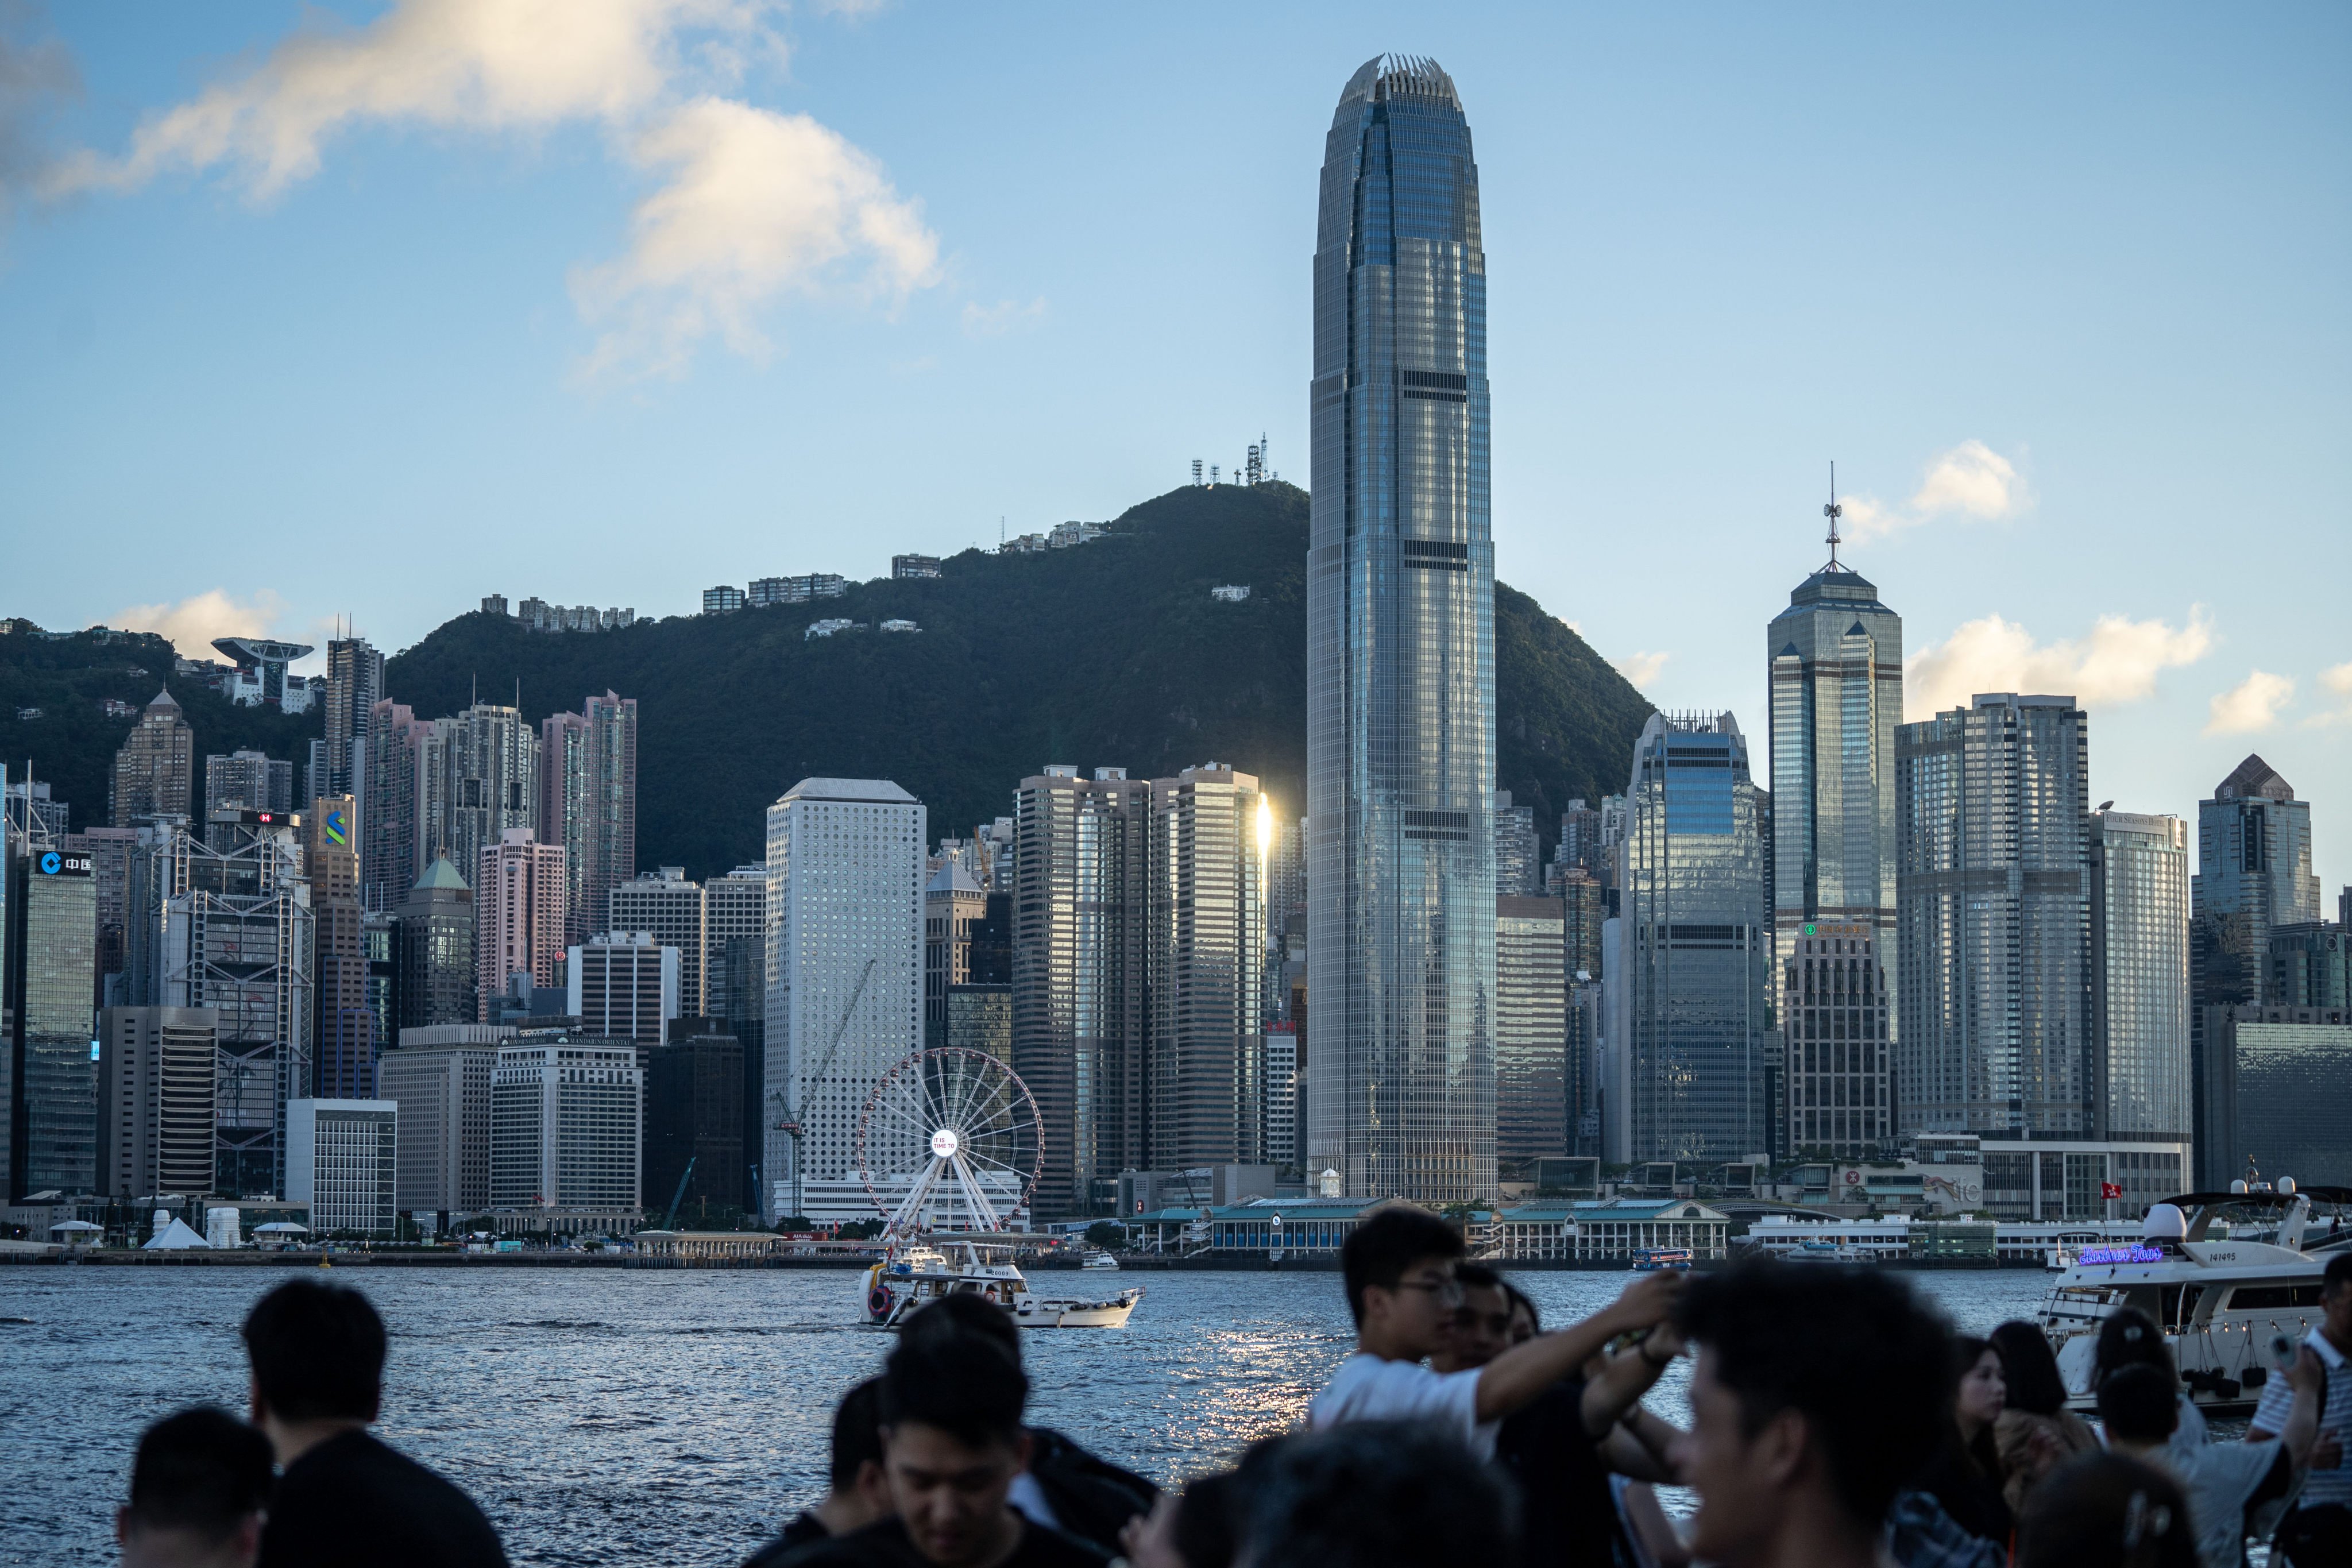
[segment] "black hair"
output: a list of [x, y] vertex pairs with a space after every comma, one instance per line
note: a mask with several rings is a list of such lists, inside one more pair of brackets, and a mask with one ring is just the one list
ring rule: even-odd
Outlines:
[[2331, 1293], [2337, 1289], [2352, 1286], [2352, 1251], [2342, 1251], [2330, 1258], [2323, 1272], [2323, 1293]]
[[2110, 1376], [2126, 1366], [2146, 1365], [2160, 1371], [2176, 1392], [2179, 1387], [2178, 1371], [2160, 1329], [2144, 1310], [2126, 1306], [2109, 1314], [2102, 1323], [2096, 1340], [2093, 1384], [2095, 1390]]
[[1541, 1327], [1541, 1319], [1539, 1310], [1533, 1300], [1522, 1289], [1506, 1279], [1503, 1286], [1513, 1311], [1523, 1310], [1528, 1314], [1531, 1326], [1540, 1332]]
[[1244, 1495], [1234, 1471], [1219, 1471], [1198, 1477], [1186, 1484], [1177, 1503], [1171, 1542], [1186, 1568], [1231, 1568], [1238, 1554], [1240, 1541], [1234, 1516]]
[[2141, 1364], [2121, 1367], [2101, 1382], [2097, 1394], [2097, 1413], [2111, 1435], [2130, 1442], [2150, 1444], [2165, 1442], [2178, 1426], [2177, 1389], [2172, 1380], [2152, 1365]]
[[186, 1530], [215, 1544], [225, 1542], [245, 1518], [267, 1507], [273, 1483], [272, 1446], [260, 1432], [218, 1407], [201, 1405], [163, 1418], [147, 1428], [137, 1445], [131, 1479], [129, 1514], [131, 1530]]
[[1474, 1289], [1500, 1290], [1508, 1295], [1507, 1284], [1500, 1272], [1484, 1264], [1474, 1262], [1463, 1262], [1456, 1265], [1454, 1271], [1454, 1279], [1465, 1290]]
[[1249, 1483], [1243, 1556], [1252, 1563], [1314, 1563], [1319, 1568], [1371, 1568], [1398, 1563], [1505, 1563], [1517, 1561], [1517, 1494], [1494, 1467], [1483, 1464], [1459, 1437], [1422, 1423], [1363, 1421], [1281, 1438]]
[[2018, 1531], [2017, 1568], [2198, 1568], [2193, 1526], [2183, 1492], [2170, 1477], [2145, 1463], [2106, 1451], [2079, 1455], [2053, 1469], [2028, 1492]]
[[1988, 1340], [2001, 1355], [2008, 1389], [2008, 1407], [2041, 1415], [2056, 1415], [2064, 1406], [2067, 1395], [2053, 1352], [2042, 1330], [2029, 1321], [2015, 1319], [1995, 1327]]
[[255, 1304], [241, 1328], [255, 1382], [268, 1412], [283, 1419], [351, 1418], [372, 1422], [378, 1413], [387, 1342], [383, 1319], [358, 1290], [299, 1277], [276, 1287]]
[[1017, 1440], [1029, 1384], [1019, 1365], [995, 1339], [974, 1333], [935, 1332], [904, 1337], [887, 1361], [881, 1381], [881, 1424], [888, 1427], [911, 1423], [937, 1427], [971, 1447]]
[[1743, 1430], [1751, 1436], [1784, 1409], [1801, 1414], [1841, 1504], [1857, 1520], [1880, 1521], [1898, 1490], [1924, 1466], [1951, 1423], [1947, 1329], [1898, 1279], [1889, 1274], [1833, 1265], [1793, 1265], [1758, 1258], [1693, 1280], [1675, 1310], [1679, 1326], [1707, 1351], [1712, 1375], [1740, 1400]]
[[847, 1390], [837, 1405], [831, 1432], [829, 1483], [835, 1492], [845, 1492], [854, 1487], [866, 1462], [880, 1463], [884, 1458], [880, 1432], [882, 1380], [877, 1377], [865, 1380]]
[[[1958, 1385], [1967, 1378], [1986, 1352], [1990, 1352], [2003, 1365], [2004, 1384], [2006, 1380], [2006, 1365], [1999, 1348], [1989, 1340], [1970, 1335], [1954, 1335], [1950, 1342], [1947, 1364], [1956, 1399]], [[2002, 1473], [1990, 1426], [1979, 1430], [1972, 1441], [1960, 1442], [1956, 1422], [1953, 1439], [1967, 1460], [1980, 1475], [1998, 1483]]]
[[1434, 1260], [1451, 1263], [1460, 1258], [1465, 1250], [1461, 1232], [1449, 1222], [1424, 1209], [1400, 1203], [1378, 1210], [1355, 1226], [1342, 1246], [1342, 1262], [1345, 1289], [1351, 1314], [1360, 1328], [1364, 1319], [1364, 1291], [1370, 1287], [1395, 1288], [1408, 1269], [1419, 1262]]
[[901, 1334], [971, 1333], [995, 1342], [1019, 1365], [1023, 1358], [1019, 1327], [1006, 1309], [975, 1291], [957, 1291], [923, 1304], [903, 1320]]

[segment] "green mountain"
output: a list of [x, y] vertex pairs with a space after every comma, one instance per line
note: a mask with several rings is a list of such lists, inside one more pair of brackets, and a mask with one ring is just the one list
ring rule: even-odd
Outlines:
[[112, 759], [137, 719], [105, 714], [109, 700], [141, 709], [167, 688], [194, 731], [195, 808], [201, 812], [205, 755], [252, 749], [295, 763], [295, 789], [300, 791], [310, 740], [322, 733], [317, 715], [289, 716], [272, 708], [237, 706], [197, 683], [174, 677], [174, 647], [161, 636], [100, 629], [66, 634], [47, 633], [22, 619], [0, 621], [0, 757], [13, 784], [31, 775], [52, 785], [52, 797], [72, 805], [71, 826], [76, 830], [107, 824]]
[[[890, 777], [926, 803], [934, 838], [1009, 812], [1017, 782], [1049, 763], [1122, 766], [1143, 777], [1215, 759], [1260, 775], [1282, 811], [1297, 814], [1304, 799], [1306, 494], [1278, 485], [1181, 489], [1133, 508], [1088, 544], [1032, 554], [962, 553], [945, 562], [940, 578], [854, 584], [841, 600], [659, 621], [613, 633], [532, 633], [510, 617], [462, 615], [388, 662], [386, 689], [422, 717], [457, 712], [474, 697], [520, 703], [533, 721], [608, 689], [640, 700], [638, 852], [641, 865], [678, 864], [698, 877], [763, 857], [764, 807], [802, 776]], [[1567, 799], [1622, 790], [1633, 744], [1651, 705], [1570, 629], [1521, 593], [1496, 585], [1499, 784], [1535, 809], [1549, 843]], [[862, 627], [812, 640], [804, 629], [833, 616]], [[1248, 585], [1240, 604], [1212, 600], [1211, 586]], [[919, 633], [889, 635], [874, 628], [891, 618], [918, 622]], [[191, 704], [200, 752], [219, 749]]]

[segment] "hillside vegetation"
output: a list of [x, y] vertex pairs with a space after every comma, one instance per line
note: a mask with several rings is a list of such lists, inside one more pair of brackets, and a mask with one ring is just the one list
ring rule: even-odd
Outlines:
[[[707, 875], [762, 857], [764, 807], [802, 776], [889, 777], [925, 801], [934, 838], [1009, 812], [1017, 781], [1050, 763], [1122, 766], [1148, 777], [1214, 759], [1260, 775], [1286, 814], [1301, 809], [1305, 767], [1305, 492], [1282, 485], [1181, 489], [1129, 510], [1107, 536], [1078, 547], [1011, 557], [970, 551], [946, 561], [940, 579], [854, 584], [843, 599], [644, 624], [623, 632], [531, 633], [509, 617], [461, 615], [388, 662], [387, 689], [423, 717], [453, 713], [480, 696], [520, 704], [533, 721], [608, 689], [640, 700], [639, 860]], [[1575, 634], [1524, 595], [1496, 586], [1499, 784], [1536, 809], [1549, 842], [1566, 800], [1620, 790], [1648, 703]], [[807, 640], [810, 622], [844, 616], [870, 628]], [[1210, 587], [1229, 583], [1253, 590], [1240, 605], [1212, 600]], [[919, 623], [916, 635], [870, 630], [890, 617]], [[198, 721], [198, 753], [216, 746]]]

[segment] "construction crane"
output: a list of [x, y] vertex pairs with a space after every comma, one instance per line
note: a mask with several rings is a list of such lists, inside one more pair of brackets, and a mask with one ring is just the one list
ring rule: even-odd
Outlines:
[[869, 956], [817, 1068], [802, 1084], [803, 1103], [797, 1108], [787, 1099], [785, 1090], [779, 1090], [771, 1098], [786, 1103], [783, 1118], [775, 1126], [793, 1139], [793, 1217], [803, 1217], [803, 1149], [804, 1100], [827, 1074], [878, 960]]
[[677, 1184], [664, 1228], [675, 1231], [677, 1213], [698, 1156], [690, 1156], [688, 1163]]

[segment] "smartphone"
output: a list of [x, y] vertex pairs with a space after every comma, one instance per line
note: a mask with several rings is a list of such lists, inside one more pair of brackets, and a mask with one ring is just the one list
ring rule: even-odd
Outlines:
[[2299, 1352], [2299, 1343], [2283, 1332], [2273, 1334], [2269, 1347], [2271, 1359], [2281, 1371], [2291, 1370], [2297, 1363]]

